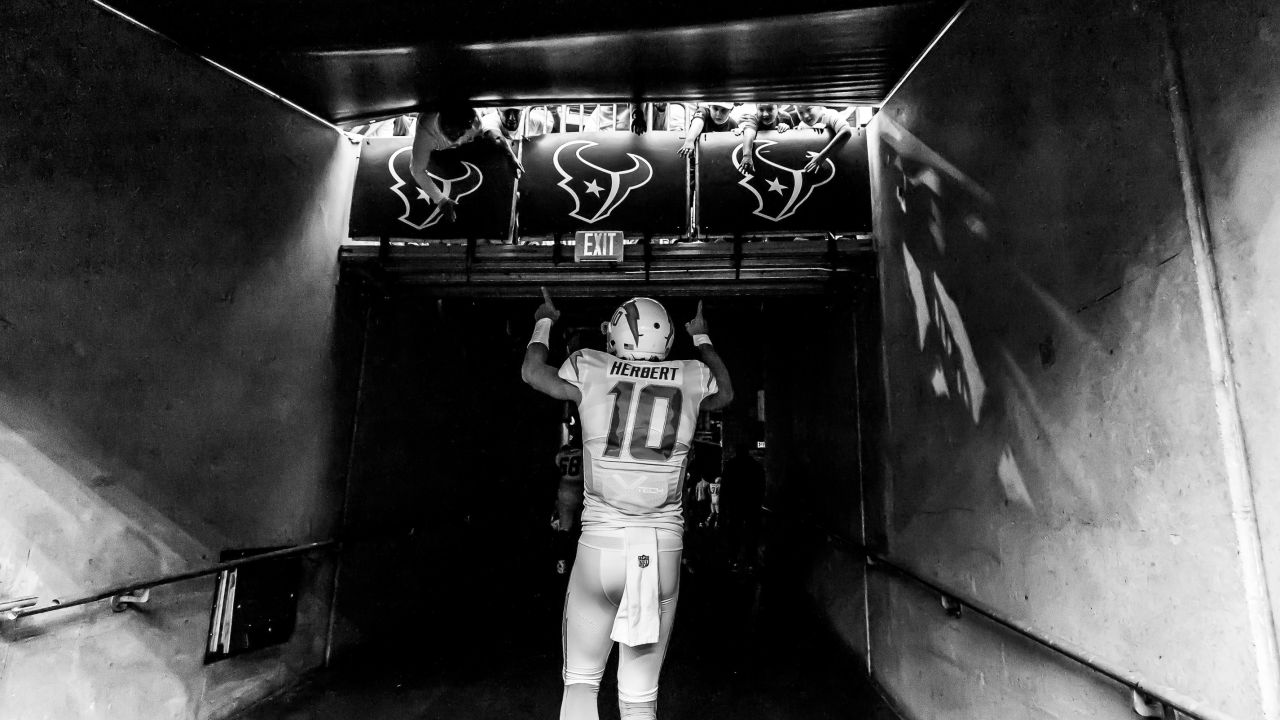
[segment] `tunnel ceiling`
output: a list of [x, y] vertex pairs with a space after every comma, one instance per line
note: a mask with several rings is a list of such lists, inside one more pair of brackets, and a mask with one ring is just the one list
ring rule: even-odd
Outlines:
[[564, 0], [509, 2], [390, 0], [366, 4], [325, 0], [110, 0], [109, 6], [328, 120], [340, 122], [412, 111], [441, 98], [467, 98], [477, 105], [528, 104], [585, 100], [622, 101], [634, 98], [693, 101], [700, 99], [808, 101], [837, 105], [879, 103], [961, 5], [960, 0], [884, 0], [878, 4], [854, 1], [798, 0], [787, 3], [651, 0], [592, 3]]

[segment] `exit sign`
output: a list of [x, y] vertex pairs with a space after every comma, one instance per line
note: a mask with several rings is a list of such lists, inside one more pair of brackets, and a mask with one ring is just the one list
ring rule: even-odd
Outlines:
[[619, 262], [623, 261], [624, 245], [624, 236], [622, 231], [577, 231], [575, 239], [575, 262], [601, 261], [606, 262]]

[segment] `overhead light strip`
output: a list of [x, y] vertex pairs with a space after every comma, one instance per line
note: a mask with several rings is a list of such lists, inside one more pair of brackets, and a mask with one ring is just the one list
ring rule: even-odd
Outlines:
[[877, 106], [882, 107], [887, 104], [892, 97], [902, 86], [938, 43], [968, 8], [971, 0], [966, 0], [964, 2], [921, 53], [884, 98]]
[[204, 55], [197, 54], [172, 38], [150, 27], [117, 9], [99, 0], [90, 0], [93, 4], [144, 31], [168, 43], [176, 48], [205, 62], [239, 81], [280, 102], [298, 112], [341, 134], [345, 135], [344, 131], [332, 123], [256, 82]]

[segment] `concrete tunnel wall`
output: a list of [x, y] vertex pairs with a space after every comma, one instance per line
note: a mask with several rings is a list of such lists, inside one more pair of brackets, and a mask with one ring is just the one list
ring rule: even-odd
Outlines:
[[[1236, 2], [1229, 12], [1188, 2], [1177, 3], [1175, 35], [1182, 53], [1197, 158], [1202, 177], [1210, 239], [1217, 267], [1231, 369], [1235, 380], [1246, 463], [1240, 468], [1252, 481], [1273, 624], [1280, 621], [1280, 443], [1280, 374], [1277, 370], [1280, 353], [1280, 285], [1274, 280], [1280, 273], [1280, 63], [1280, 6], [1263, 0]], [[1280, 696], [1280, 674], [1272, 674], [1273, 695]]]
[[[1274, 63], [1279, 28], [1275, 4], [1179, 5], [1171, 12], [1174, 46], [1184, 55], [1195, 161], [1205, 169], [1211, 254], [1218, 266], [1221, 294], [1204, 280], [1205, 260], [1193, 250], [1166, 81], [1162, 15], [1150, 8], [1076, 0], [1023, 5], [974, 1], [886, 104], [872, 125], [873, 200], [881, 258], [886, 412], [880, 487], [868, 489], [885, 506], [869, 520], [891, 558], [959, 593], [1237, 718], [1277, 717], [1274, 630], [1280, 511], [1277, 494], [1276, 405], [1277, 291], [1267, 283], [1277, 260], [1280, 70]], [[905, 581], [873, 571], [870, 588], [871, 660], [875, 675], [909, 718], [1134, 717], [1127, 690], [979, 618], [949, 619], [934, 596]], [[1226, 319], [1226, 367], [1234, 370], [1238, 407], [1215, 396], [1215, 317]], [[1248, 515], [1239, 510], [1255, 499], [1272, 587], [1269, 607]], [[1242, 418], [1247, 457], [1231, 452], [1231, 420], [1236, 411]]]
[[[63, 598], [215, 562], [221, 549], [293, 544], [329, 537], [340, 509], [346, 428], [336, 353], [336, 248], [344, 235], [355, 154], [340, 134], [92, 4], [15, 0], [0, 8], [0, 450], [0, 597]], [[322, 558], [305, 562], [297, 631], [287, 645], [203, 666], [214, 580], [206, 578], [157, 589], [145, 609], [114, 615], [104, 603], [23, 620], [0, 635], [0, 716], [11, 720], [221, 718], [322, 663], [332, 564]]]

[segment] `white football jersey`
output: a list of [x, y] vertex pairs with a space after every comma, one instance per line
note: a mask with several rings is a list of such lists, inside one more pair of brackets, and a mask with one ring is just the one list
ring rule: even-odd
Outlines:
[[639, 526], [682, 531], [681, 493], [689, 447], [702, 401], [719, 390], [710, 368], [699, 360], [685, 360], [653, 362], [624, 360], [597, 350], [578, 350], [561, 365], [558, 376], [580, 389], [582, 399], [578, 407], [583, 433], [585, 494], [582, 529], [616, 529]]

